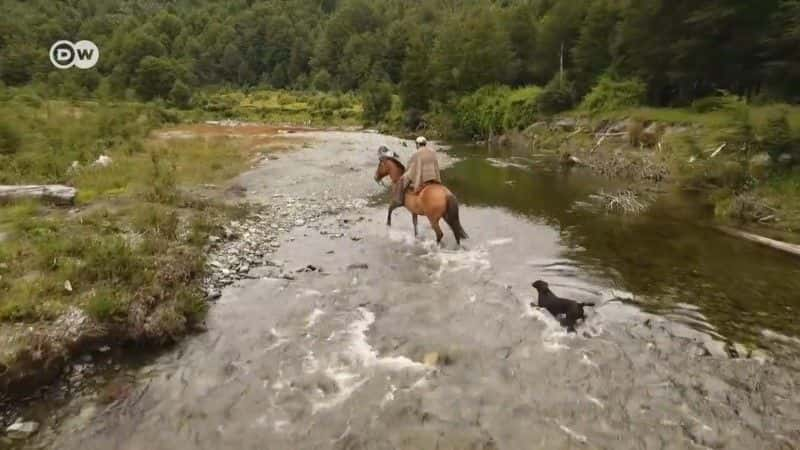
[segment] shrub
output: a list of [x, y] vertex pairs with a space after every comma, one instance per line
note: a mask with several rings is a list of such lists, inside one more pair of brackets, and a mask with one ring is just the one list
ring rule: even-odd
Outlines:
[[163, 161], [161, 156], [157, 150], [153, 150], [150, 155], [152, 165], [151, 180], [148, 192], [146, 192], [145, 197], [148, 201], [167, 204], [172, 204], [177, 200], [178, 194], [175, 178], [176, 166], [174, 160], [170, 161]]
[[392, 90], [390, 85], [386, 82], [381, 82], [371, 81], [365, 84], [362, 94], [363, 104], [363, 118], [366, 123], [378, 123], [383, 121], [392, 107]]
[[537, 101], [542, 92], [542, 88], [535, 86], [531, 86], [514, 90], [508, 96], [506, 109], [503, 122], [503, 125], [506, 130], [511, 130], [524, 128], [536, 121], [538, 114], [538, 105]]
[[0, 154], [12, 154], [18, 151], [22, 142], [21, 133], [13, 126], [7, 122], [0, 122]]
[[606, 111], [612, 111], [641, 105], [646, 95], [646, 86], [642, 81], [637, 79], [623, 80], [615, 80], [607, 74], [600, 78], [598, 82], [584, 99], [581, 106], [584, 109], [594, 113]]
[[189, 108], [191, 100], [192, 95], [191, 91], [187, 85], [180, 80], [176, 80], [172, 88], [169, 93], [169, 97], [171, 104], [178, 108], [185, 109]]
[[322, 91], [326, 91], [330, 90], [332, 86], [332, 82], [330, 74], [324, 69], [315, 74], [312, 80], [312, 87], [316, 90]]
[[566, 79], [562, 79], [557, 75], [547, 84], [542, 92], [539, 96], [537, 102], [539, 113], [549, 115], [565, 111], [573, 107], [575, 103], [575, 89], [573, 83]]
[[419, 109], [415, 108], [409, 108], [405, 113], [403, 117], [403, 124], [406, 129], [412, 130], [416, 130], [420, 128], [424, 125], [423, 111]]
[[502, 131], [507, 101], [510, 90], [503, 86], [488, 86], [479, 89], [472, 94], [468, 95], [460, 100], [456, 108], [456, 126], [461, 133], [470, 137], [485, 137], [490, 134]]
[[732, 112], [746, 105], [744, 101], [739, 97], [730, 93], [725, 90], [717, 90], [716, 95], [710, 96], [695, 100], [691, 105], [691, 109], [695, 112], [700, 113], [704, 113], [716, 111], [723, 111]]
[[97, 292], [94, 292], [86, 302], [83, 309], [92, 317], [98, 321], [103, 322], [124, 319], [128, 304], [128, 300], [119, 296], [111, 289], [102, 289]]
[[766, 124], [761, 131], [763, 146], [773, 160], [777, 161], [781, 154], [786, 153], [791, 153], [797, 150], [791, 131], [786, 111], [782, 109], [777, 109], [770, 112], [766, 120]]

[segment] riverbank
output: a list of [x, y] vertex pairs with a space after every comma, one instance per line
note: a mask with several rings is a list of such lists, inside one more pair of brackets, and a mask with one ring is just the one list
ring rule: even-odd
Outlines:
[[[153, 104], [50, 101], [20, 94], [0, 104], [0, 116], [4, 124], [3, 150], [0, 154], [0, 184], [66, 184], [78, 190], [72, 205], [57, 205], [35, 200], [16, 200], [0, 206], [0, 398], [27, 396], [63, 373], [75, 359], [114, 354], [119, 346], [159, 346], [174, 343], [188, 333], [202, 329], [208, 301], [218, 297], [219, 288], [237, 278], [205, 264], [208, 254], [246, 230], [236, 226], [254, 220], [282, 228], [284, 219], [249, 203], [233, 178], [254, 165], [280, 157], [281, 152], [303, 143], [292, 138], [298, 126], [270, 126], [228, 119], [187, 123], [183, 121], [206, 117], [211, 111], [172, 111]], [[301, 122], [299, 115], [286, 122]]]
[[[775, 239], [796, 243], [800, 242], [800, 165], [794, 138], [800, 128], [800, 110], [783, 106], [766, 106], [743, 109], [723, 110], [700, 113], [688, 110], [640, 108], [593, 114], [580, 111], [563, 113], [528, 125], [522, 130], [491, 136], [481, 142], [494, 147], [513, 146], [535, 152], [551, 152], [561, 158], [566, 166], [579, 165], [627, 185], [619, 194], [638, 198], [644, 202], [655, 193], [678, 191], [691, 193], [706, 206], [719, 224], [737, 227]], [[775, 143], [775, 133], [783, 135], [783, 143]], [[620, 196], [610, 195], [606, 199], [611, 202], [620, 200]], [[783, 150], [777, 153], [770, 146], [779, 144]]]

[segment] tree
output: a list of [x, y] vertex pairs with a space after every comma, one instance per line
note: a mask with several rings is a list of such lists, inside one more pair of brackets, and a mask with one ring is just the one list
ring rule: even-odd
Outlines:
[[462, 15], [450, 17], [440, 30], [431, 59], [431, 65], [434, 70], [438, 97], [444, 99], [444, 93], [452, 92], [459, 93], [470, 92], [485, 84], [510, 82], [516, 65], [507, 31], [502, 29], [494, 16], [481, 11], [468, 11]]
[[140, 63], [135, 76], [134, 88], [139, 96], [145, 100], [150, 100], [156, 98], [167, 98], [170, 91], [173, 87], [176, 78], [174, 65], [172, 61], [166, 58], [147, 56]]
[[390, 84], [384, 81], [369, 80], [364, 86], [362, 93], [362, 98], [364, 110], [363, 115], [364, 120], [369, 124], [379, 123], [384, 120], [386, 116], [391, 109], [392, 103], [392, 89]]
[[534, 81], [538, 84], [545, 84], [562, 69], [562, 61], [564, 69], [570, 70], [570, 62], [569, 55], [578, 35], [583, 19], [587, 2], [565, 1], [557, 1], [542, 17], [537, 27], [537, 38], [535, 50], [536, 64], [533, 70]]
[[190, 106], [192, 95], [191, 91], [185, 83], [178, 79], [174, 83], [172, 88], [169, 93], [169, 98], [172, 105], [182, 109], [186, 109]]
[[573, 64], [572, 72], [578, 94], [583, 95], [588, 91], [596, 79], [609, 68], [612, 62], [611, 41], [617, 22], [616, 12], [607, 0], [594, 0], [589, 7], [587, 14], [580, 29], [579, 35], [571, 53]]
[[314, 75], [312, 82], [312, 87], [317, 90], [322, 91], [329, 91], [332, 87], [332, 82], [330, 74], [324, 69], [322, 69]]
[[410, 40], [406, 58], [402, 70], [402, 80], [400, 84], [400, 92], [402, 101], [405, 109], [427, 110], [429, 104], [432, 87], [431, 72], [429, 65], [429, 53], [428, 46], [423, 37], [419, 35], [415, 35]]

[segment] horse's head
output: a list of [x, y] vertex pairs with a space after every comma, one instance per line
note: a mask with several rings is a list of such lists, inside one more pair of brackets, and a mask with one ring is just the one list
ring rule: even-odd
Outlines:
[[374, 177], [376, 183], [380, 183], [382, 179], [389, 175], [390, 171], [388, 163], [387, 164], [388, 158], [380, 158]]

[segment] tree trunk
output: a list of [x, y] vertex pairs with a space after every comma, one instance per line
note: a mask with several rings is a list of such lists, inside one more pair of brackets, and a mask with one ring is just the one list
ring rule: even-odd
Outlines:
[[782, 251], [795, 256], [800, 256], [800, 245], [792, 244], [768, 238], [751, 233], [723, 226], [719, 226], [716, 228], [727, 234], [747, 240], [778, 250]]
[[0, 202], [26, 198], [39, 199], [62, 205], [72, 205], [77, 194], [77, 189], [68, 186], [60, 185], [0, 185]]

